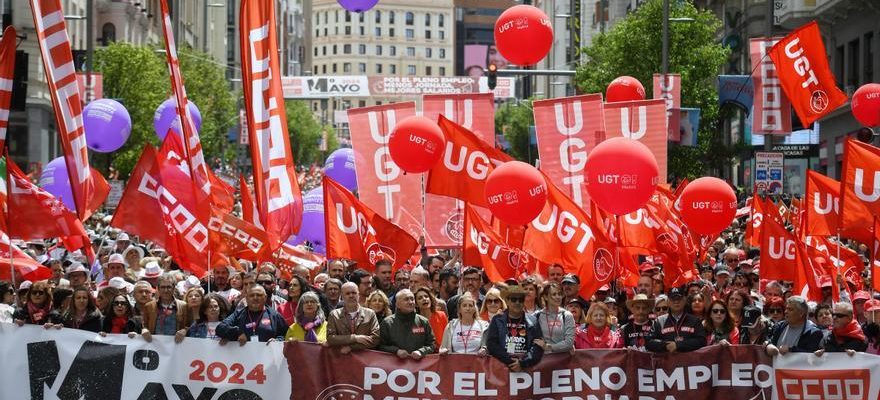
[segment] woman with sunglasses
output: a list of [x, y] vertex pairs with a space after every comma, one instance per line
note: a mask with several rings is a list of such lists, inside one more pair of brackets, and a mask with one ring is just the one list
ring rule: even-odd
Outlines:
[[767, 296], [765, 300], [762, 311], [764, 316], [768, 316], [772, 324], [778, 323], [784, 319], [784, 309], [785, 303], [784, 299], [780, 296]]
[[718, 344], [722, 345], [739, 344], [739, 330], [734, 323], [726, 303], [723, 300], [717, 299], [710, 303], [703, 325], [707, 334], [707, 345], [711, 345]]
[[16, 324], [20, 326], [27, 324], [42, 325], [48, 329], [56, 324], [62, 324], [63, 320], [58, 312], [52, 309], [51, 292], [49, 285], [47, 281], [38, 281], [32, 285], [28, 292], [24, 306], [17, 308], [13, 314], [13, 318]]
[[133, 316], [132, 306], [125, 295], [116, 295], [111, 301], [110, 305], [112, 313], [104, 316], [100, 335], [105, 337], [108, 333], [119, 334], [127, 334], [129, 338], [135, 337], [138, 333], [143, 332], [143, 337], [147, 342], [151, 342], [152, 338], [149, 331], [142, 329], [142, 325], [138, 318]]
[[535, 315], [544, 337], [536, 340], [536, 344], [542, 347], [545, 353], [560, 353], [572, 351], [574, 345], [575, 327], [574, 319], [572, 315], [569, 311], [562, 307], [562, 301], [564, 297], [561, 285], [555, 282], [548, 282], [543, 288], [541, 298], [545, 305], [544, 309], [538, 311]]
[[204, 298], [199, 309], [200, 318], [187, 331], [186, 336], [196, 338], [206, 338], [219, 341], [220, 339], [216, 334], [216, 328], [220, 323], [228, 314], [229, 310], [229, 306], [224, 297], [214, 293], [210, 293]]
[[654, 308], [653, 313], [653, 318], [655, 319], [660, 316], [667, 314], [669, 310], [668, 303], [668, 297], [662, 294], [657, 296], [656, 295]]
[[65, 327], [89, 331], [97, 333], [101, 330], [101, 324], [102, 314], [97, 309], [94, 298], [92, 296], [90, 291], [87, 287], [81, 286], [73, 290], [72, 300], [67, 308], [62, 314]]
[[493, 288], [486, 292], [480, 312], [480, 317], [482, 320], [489, 321], [496, 315], [502, 314], [507, 308], [506, 304], [502, 298], [500, 290]]

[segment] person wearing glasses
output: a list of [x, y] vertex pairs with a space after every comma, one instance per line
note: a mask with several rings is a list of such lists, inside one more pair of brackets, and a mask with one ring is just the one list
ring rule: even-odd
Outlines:
[[186, 337], [205, 338], [216, 340], [221, 339], [216, 335], [216, 330], [222, 320], [228, 316], [229, 306], [225, 297], [217, 293], [208, 293], [202, 302], [199, 309], [200, 318], [187, 330]]
[[157, 282], [158, 296], [156, 300], [151, 301], [144, 306], [143, 313], [143, 318], [144, 330], [155, 335], [163, 335], [174, 336], [180, 330], [186, 328], [186, 319], [187, 306], [184, 301], [178, 300], [174, 297], [175, 279], [170, 275], [166, 274], [159, 277]]
[[732, 318], [725, 302], [719, 298], [710, 303], [703, 325], [707, 333], [707, 345], [712, 345], [719, 344], [724, 346], [732, 344], [739, 344], [739, 330]]
[[13, 314], [13, 319], [17, 325], [21, 326], [25, 324], [43, 325], [44, 327], [48, 328], [57, 324], [62, 324], [63, 320], [58, 312], [53, 310], [52, 305], [51, 290], [48, 281], [39, 281], [32, 284], [27, 294], [26, 301], [22, 307], [18, 307]]
[[784, 355], [790, 352], [814, 352], [820, 348], [824, 334], [815, 324], [807, 319], [809, 307], [805, 298], [796, 295], [788, 298], [785, 303], [785, 319], [776, 324], [771, 333], [769, 343], [766, 349], [768, 354], [772, 357], [780, 354]]
[[830, 334], [826, 335], [822, 342], [822, 347], [813, 353], [820, 358], [826, 352], [846, 352], [848, 356], [853, 356], [857, 352], [864, 352], [867, 348], [867, 339], [858, 322], [854, 317], [852, 304], [838, 301], [833, 307], [833, 322]]
[[257, 275], [256, 283], [264, 287], [267, 294], [267, 306], [276, 309], [288, 301], [276, 292], [277, 284], [274, 275], [266, 272], [262, 272]]
[[669, 309], [668, 303], [668, 297], [664, 294], [659, 294], [654, 300], [654, 304], [653, 313], [654, 317], [651, 319], [656, 319], [656, 318], [667, 314]]
[[141, 332], [145, 341], [151, 342], [152, 337], [149, 331], [142, 328], [142, 325], [138, 318], [133, 315], [132, 306], [125, 295], [120, 294], [111, 299], [110, 303], [111, 313], [103, 316], [101, 331], [98, 333], [105, 337], [108, 333], [119, 334], [126, 334], [131, 338]]
[[216, 328], [216, 335], [221, 338], [220, 344], [224, 345], [230, 341], [236, 341], [242, 346], [249, 342], [268, 342], [283, 339], [289, 327], [282, 316], [273, 308], [266, 307], [266, 300], [267, 294], [265, 288], [261, 285], [252, 285], [246, 290], [247, 306], [236, 310], [222, 321]]
[[0, 281], [0, 294], [2, 294], [2, 301], [0, 301], [0, 322], [7, 323], [12, 323], [13, 320], [12, 316], [15, 310], [13, 305], [15, 300], [15, 293], [14, 289], [9, 281]]
[[686, 301], [685, 296], [687, 290], [683, 287], [672, 287], [667, 293], [669, 309], [667, 314], [658, 316], [653, 324], [650, 336], [646, 346], [649, 351], [656, 352], [688, 352], [704, 347], [706, 343], [706, 336], [701, 319], [685, 312]]
[[479, 292], [482, 285], [481, 276], [482, 278], [481, 269], [474, 267], [466, 267], [461, 274], [459, 289], [462, 293], [451, 297], [447, 301], [447, 312], [450, 320], [458, 318], [458, 303], [464, 293], [470, 293], [471, 297], [475, 300], [477, 309], [481, 309], [485, 297]]
[[501, 291], [495, 287], [487, 291], [480, 310], [480, 318], [489, 321], [496, 315], [502, 314], [506, 310], [507, 306], [501, 295]]
[[315, 292], [306, 292], [300, 297], [294, 322], [287, 331], [285, 336], [285, 340], [292, 341], [302, 341], [314, 343], [325, 343], [327, 340], [327, 330], [326, 317], [320, 305], [319, 298]]
[[780, 296], [769, 296], [765, 297], [765, 301], [763, 307], [763, 314], [769, 318], [772, 324], [778, 323], [784, 319], [784, 313], [785, 303], [784, 299]]
[[508, 309], [493, 317], [488, 328], [486, 344], [489, 353], [505, 365], [513, 372], [520, 372], [539, 363], [545, 350], [538, 344], [538, 340], [543, 340], [542, 330], [534, 316], [526, 314], [524, 310], [524, 300], [526, 296], [526, 291], [516, 284], [508, 288], [507, 299], [509, 303]]

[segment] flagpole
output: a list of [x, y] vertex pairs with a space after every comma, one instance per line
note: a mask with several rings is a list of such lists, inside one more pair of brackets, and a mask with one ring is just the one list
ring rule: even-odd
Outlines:
[[[5, 215], [4, 216], [6, 223], [8, 232], [6, 232], [8, 243], [9, 241], [9, 258], [10, 278], [16, 299], [16, 303], [18, 303], [18, 287], [16, 283], [14, 265], [14, 254], [11, 236], [11, 229], [9, 229], [10, 225], [8, 200], [4, 211]], [[7, 196], [11, 196], [11, 183], [9, 179], [8, 166], [8, 150], [4, 149], [3, 154], [4, 155], [5, 177], [4, 175], [6, 187], [5, 188]]]
[[211, 282], [213, 278], [212, 269], [211, 257], [211, 253], [210, 246], [207, 251], [208, 269], [208, 273], [209, 273], [207, 281], [207, 293], [211, 293]]

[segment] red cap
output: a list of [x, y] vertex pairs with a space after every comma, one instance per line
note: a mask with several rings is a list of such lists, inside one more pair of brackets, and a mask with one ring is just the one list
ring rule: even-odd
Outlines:
[[867, 311], [880, 311], [880, 300], [872, 299], [865, 302], [864, 306], [864, 310]]
[[852, 299], [853, 302], [860, 300], [862, 300], [866, 301], [871, 299], [871, 294], [866, 291], [862, 290], [854, 293]]

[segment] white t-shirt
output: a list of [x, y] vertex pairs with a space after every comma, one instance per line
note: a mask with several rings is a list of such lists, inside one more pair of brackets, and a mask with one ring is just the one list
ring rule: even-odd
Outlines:
[[483, 334], [490, 324], [485, 321], [474, 321], [471, 325], [462, 324], [458, 318], [450, 322], [451, 336], [451, 344], [450, 353], [460, 353], [475, 354], [479, 351]]

